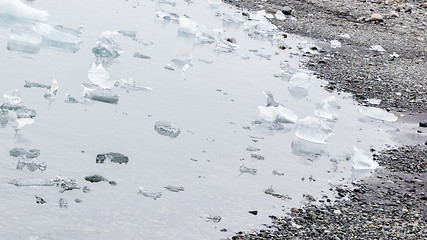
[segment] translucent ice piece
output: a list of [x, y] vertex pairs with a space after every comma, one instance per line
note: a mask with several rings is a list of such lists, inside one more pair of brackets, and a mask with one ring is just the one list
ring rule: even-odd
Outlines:
[[330, 41], [331, 47], [332, 48], [340, 48], [342, 46], [340, 42], [337, 40], [332, 40]]
[[33, 118], [36, 117], [36, 111], [32, 109], [29, 109], [25, 107], [21, 107], [15, 110], [16, 116], [19, 119], [29, 118]]
[[145, 189], [146, 188], [140, 187], [139, 188], [138, 194], [140, 194], [146, 197], [151, 198], [155, 200], [161, 197], [162, 196], [162, 192], [150, 192]]
[[206, 32], [199, 32], [197, 33], [196, 34], [197, 43], [199, 44], [211, 44], [216, 42], [216, 38], [210, 34]]
[[21, 106], [22, 102], [19, 92], [16, 88], [15, 90], [8, 90], [4, 93], [5, 103], [9, 104], [11, 106]]
[[299, 156], [303, 156], [322, 155], [326, 150], [326, 146], [328, 145], [321, 143], [316, 143], [307, 141], [299, 138], [295, 138], [292, 142], [291, 146], [292, 150], [292, 153]]
[[47, 92], [44, 96], [45, 98], [49, 100], [50, 99], [55, 97], [57, 93], [59, 86], [58, 88], [58, 84], [56, 80], [54, 78], [52, 84], [50, 88], [48, 88]]
[[42, 23], [38, 23], [35, 27], [35, 31], [41, 35], [43, 40], [43, 45], [64, 51], [76, 53], [80, 49], [80, 45], [82, 42], [81, 38], [62, 31], [58, 30], [47, 24]]
[[275, 18], [279, 20], [283, 20], [286, 19], [286, 18], [282, 11], [281, 12], [280, 10], [276, 12], [275, 17]]
[[118, 85], [122, 88], [127, 90], [128, 91], [152, 91], [153, 89], [149, 87], [140, 86], [130, 78], [128, 79], [121, 79], [118, 81]]
[[218, 223], [220, 222], [222, 218], [219, 216], [206, 215], [205, 218], [207, 222], [211, 222]]
[[362, 149], [358, 148], [355, 145], [354, 147], [353, 165], [353, 169], [358, 170], [371, 170], [375, 169], [379, 167], [379, 164], [373, 160], [373, 159], [372, 155]]
[[172, 192], [175, 192], [184, 191], [184, 187], [176, 187], [169, 185], [165, 186], [164, 187], [164, 188]]
[[308, 117], [298, 120], [297, 124], [296, 125], [295, 135], [300, 138], [310, 142], [326, 144], [327, 140], [330, 136], [334, 134], [333, 130], [331, 128], [327, 123], [326, 120], [321, 119], [317, 117], [308, 116]]
[[229, 13], [224, 13], [223, 16], [223, 21], [231, 23], [242, 23], [244, 20], [244, 18], [242, 14], [238, 13], [233, 14]]
[[173, 6], [176, 6], [176, 0], [158, 0], [158, 3], [165, 4]]
[[147, 55], [142, 54], [137, 52], [134, 52], [133, 57], [144, 59], [150, 59], [151, 57]]
[[61, 32], [63, 32], [72, 35], [76, 37], [81, 37], [84, 31], [84, 28], [82, 24], [78, 29], [75, 29], [67, 27], [60, 25], [56, 25], [52, 27]]
[[236, 44], [234, 44], [230, 42], [219, 39], [221, 40], [217, 40], [216, 46], [215, 49], [216, 51], [221, 52], [227, 53], [232, 52], [238, 49], [240, 47]]
[[216, 9], [218, 9], [220, 6], [222, 2], [221, 0], [208, 0], [208, 4], [209, 8]]
[[107, 32], [102, 32], [102, 36], [97, 39], [97, 46], [92, 49], [93, 54], [96, 56], [96, 63], [101, 63], [104, 65], [110, 65], [114, 59], [118, 58], [119, 56], [122, 51], [121, 47], [110, 37], [112, 36], [118, 33], [119, 32]]
[[68, 204], [66, 200], [64, 198], [60, 198], [59, 201], [59, 207], [62, 208], [68, 208]]
[[175, 64], [179, 66], [183, 66], [190, 63], [192, 59], [192, 55], [188, 53], [184, 53], [180, 54], [177, 54], [171, 61]]
[[281, 105], [280, 105], [276, 107], [270, 106], [271, 107], [258, 106], [261, 116], [262, 119], [268, 122], [281, 123], [296, 123], [298, 118], [296, 114], [291, 110]]
[[115, 86], [115, 81], [112, 80], [110, 75], [108, 71], [104, 68], [102, 64], [100, 64], [92, 63], [91, 67], [88, 72], [88, 77], [91, 82], [96, 85], [97, 85], [102, 88], [106, 89], [110, 89]]
[[79, 100], [78, 100], [70, 94], [66, 93], [66, 98], [65, 102], [70, 103], [79, 103]]
[[382, 100], [373, 98], [369, 98], [371, 99], [367, 99], [368, 103], [372, 104], [373, 105], [379, 105], [380, 104]]
[[96, 158], [96, 163], [104, 163], [105, 160], [108, 160], [114, 163], [118, 163], [120, 164], [125, 163], [126, 165], [129, 161], [129, 160], [128, 156], [125, 155], [117, 152], [108, 152], [110, 153], [98, 154]]
[[28, 19], [38, 21], [47, 21], [49, 14], [45, 11], [39, 10], [31, 7], [18, 0], [0, 0], [0, 15], [4, 15], [12, 17]]
[[278, 107], [279, 105], [274, 99], [273, 94], [271, 93], [272, 92], [267, 91], [263, 92], [267, 99], [267, 105], [265, 106], [269, 107], [271, 106], [274, 107]]
[[22, 148], [14, 148], [10, 150], [9, 153], [11, 156], [25, 158], [30, 159], [37, 158], [39, 155], [40, 157], [40, 150], [38, 149], [32, 149], [28, 150], [28, 151]]
[[380, 52], [385, 52], [386, 51], [382, 46], [378, 45], [374, 45], [370, 47], [370, 50]]
[[372, 118], [389, 122], [395, 122], [398, 120], [398, 116], [392, 113], [390, 113], [382, 109], [378, 108], [370, 107], [366, 107], [362, 106], [359, 108], [359, 112], [368, 117]]
[[166, 21], [175, 22], [175, 23], [179, 22], [179, 15], [175, 13], [163, 11], [164, 10], [159, 10], [161, 11], [156, 11], [156, 14], [159, 19]]
[[83, 83], [82, 84], [84, 87], [83, 95], [85, 98], [106, 103], [115, 104], [117, 104], [119, 100], [119, 95], [116, 94], [111, 91], [112, 90], [100, 88], [99, 86], [91, 84]]
[[136, 38], [137, 33], [136, 31], [122, 30], [117, 31], [124, 36], [127, 37], [134, 39]]
[[294, 74], [290, 79], [289, 82], [292, 88], [293, 87], [303, 88], [305, 89], [309, 88], [311, 84], [311, 78], [308, 74], [299, 72], [301, 73], [299, 73]]
[[167, 137], [176, 138], [180, 133], [180, 127], [168, 121], [156, 121], [154, 128], [160, 135], [169, 136]]
[[29, 29], [25, 27], [18, 27], [10, 30], [9, 36], [10, 40], [8, 41], [7, 48], [8, 50], [15, 51], [32, 54], [35, 54], [39, 52], [41, 47], [42, 42], [42, 38], [40, 34], [35, 32], [34, 31], [33, 29]]
[[81, 188], [78, 185], [76, 180], [67, 178], [68, 177], [57, 176], [56, 178], [51, 180], [51, 183], [56, 186], [61, 188], [60, 192], [62, 193], [63, 192], [68, 190], [79, 189]]
[[27, 88], [44, 88], [48, 89], [52, 87], [52, 85], [47, 85], [39, 83], [34, 82], [30, 82], [25, 80], [25, 84], [24, 87]]
[[257, 169], [253, 168], [250, 168], [246, 167], [242, 162], [241, 165], [239, 169], [240, 174], [248, 173], [252, 175], [256, 175], [257, 173]]
[[18, 161], [16, 168], [16, 169], [21, 170], [26, 169], [29, 171], [33, 172], [37, 170], [38, 169], [42, 171], [46, 170], [47, 165], [43, 162], [44, 163], [40, 163], [36, 160], [38, 159], [30, 159], [20, 158]]
[[55, 184], [51, 182], [52, 181], [46, 179], [30, 178], [16, 178], [18, 179], [14, 179], [7, 183], [17, 186], [52, 186]]
[[321, 100], [320, 102], [316, 103], [315, 114], [316, 116], [330, 120], [334, 120], [338, 118], [337, 112], [337, 108], [338, 106], [335, 99], [335, 96], [331, 96]]
[[286, 194], [282, 194], [276, 193], [274, 189], [271, 187], [267, 188], [264, 192], [265, 194], [270, 195], [277, 198], [284, 200], [291, 200], [292, 198]]
[[179, 19], [180, 25], [178, 31], [179, 29], [179, 32], [192, 35], [195, 35], [199, 32], [204, 32], [206, 28], [202, 25], [194, 21], [187, 18], [188, 17], [181, 16]]

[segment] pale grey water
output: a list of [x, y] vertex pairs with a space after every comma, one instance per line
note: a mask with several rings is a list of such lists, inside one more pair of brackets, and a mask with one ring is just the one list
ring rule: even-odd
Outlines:
[[[277, 101], [294, 111], [300, 119], [314, 114], [315, 103], [332, 94], [322, 90], [320, 80], [313, 81], [306, 97], [295, 97], [288, 92], [289, 82], [273, 76], [280, 73], [280, 63], [285, 61], [298, 72], [303, 59], [297, 46], [307, 47], [311, 41], [292, 36], [283, 41], [293, 49], [282, 51], [268, 40], [256, 40], [249, 38], [243, 24], [223, 24], [222, 12], [239, 13], [236, 9], [222, 4], [219, 8], [208, 8], [208, 1], [196, 1], [190, 4], [180, 0], [173, 6], [152, 1], [89, 1], [37, 0], [29, 6], [49, 11], [50, 17], [46, 24], [57, 24], [76, 29], [83, 23], [84, 29], [80, 50], [74, 53], [44, 47], [35, 55], [6, 50], [10, 29], [14, 27], [5, 21], [0, 27], [0, 61], [1, 71], [0, 90], [18, 89], [24, 105], [38, 112], [34, 123], [16, 131], [11, 127], [0, 128], [0, 187], [2, 194], [0, 201], [0, 239], [218, 239], [230, 237], [235, 231], [258, 228], [269, 221], [268, 216], [284, 214], [283, 210], [301, 204], [303, 194], [309, 193], [317, 198], [329, 193], [330, 184], [346, 183], [351, 177], [351, 160], [344, 160], [353, 155], [353, 146], [377, 149], [400, 142], [391, 135], [399, 128], [402, 133], [415, 126], [408, 124], [405, 128], [399, 123], [386, 123], [360, 115], [357, 105], [347, 95], [336, 95], [337, 104], [341, 106], [334, 129], [335, 134], [329, 138], [322, 155], [305, 157], [293, 154], [291, 144], [296, 138], [293, 127], [289, 131], [277, 132], [250, 124], [259, 114], [257, 106], [265, 106], [266, 99], [262, 91], [271, 91]], [[89, 82], [88, 71], [95, 58], [91, 50], [103, 31], [136, 30], [138, 37], [154, 44], [145, 46], [119, 34], [112, 37], [122, 48], [123, 53], [108, 69], [113, 79], [131, 78], [140, 85], [150, 87], [153, 91], [129, 91], [117, 87], [112, 90], [121, 96], [117, 105], [88, 101], [81, 104], [65, 103], [65, 93], [69, 93], [81, 100], [82, 82]], [[171, 11], [205, 25], [208, 32], [214, 34], [214, 29], [223, 29], [222, 38], [234, 37], [240, 47], [234, 53], [217, 53], [214, 44], [196, 45], [194, 37], [178, 33], [179, 24], [159, 21], [156, 17], [156, 10]], [[59, 175], [77, 180], [80, 187], [90, 186], [90, 193], [75, 190], [59, 193], [58, 187], [17, 187], [7, 183], [16, 178], [36, 178], [53, 179]], [[17, 159], [9, 155], [9, 150], [16, 147], [41, 149], [39, 161], [47, 164], [46, 172], [16, 170]], [[59, 87], [57, 98], [50, 102], [43, 97], [47, 89], [24, 88], [25, 81], [51, 84], [53, 77], [57, 80]], [[113, 151], [125, 154], [131, 159], [127, 165], [110, 163], [95, 164], [96, 154]], [[154, 129], [156, 120], [169, 121], [181, 127], [181, 134], [175, 139], [158, 134]], [[188, 53], [192, 55], [192, 64], [184, 75], [177, 66], [173, 72], [164, 68], [177, 54]], [[83, 177], [96, 173], [118, 183], [113, 187], [105, 182], [90, 184]], [[284, 201], [265, 194], [264, 190], [271, 186], [279, 193], [288, 194], [293, 200]], [[161, 198], [154, 200], [137, 193], [141, 186], [152, 192], [162, 192]], [[257, 169], [257, 175], [238, 173], [242, 158], [245, 166]], [[266, 158], [262, 161], [251, 158], [248, 145], [261, 149], [258, 153]], [[163, 189], [166, 185], [183, 186], [186, 190], [176, 193]], [[206, 215], [222, 216], [219, 223], [205, 221]], [[253, 49], [272, 56], [270, 60], [254, 55]], [[134, 52], [149, 55], [150, 59], [133, 58]], [[68, 208], [59, 208], [58, 202], [63, 197], [68, 203]], [[42, 197], [48, 203], [41, 205], [37, 204], [34, 195]], [[250, 210], [258, 210], [258, 216], [248, 214]], [[272, 175], [272, 169], [283, 174], [283, 176]], [[257, 142], [252, 141], [251, 136], [263, 138]], [[331, 158], [340, 159], [336, 167]], [[241, 58], [246, 55], [250, 57], [247, 61]], [[82, 199], [81, 203], [74, 202], [76, 198]], [[308, 181], [310, 175], [317, 181]]]

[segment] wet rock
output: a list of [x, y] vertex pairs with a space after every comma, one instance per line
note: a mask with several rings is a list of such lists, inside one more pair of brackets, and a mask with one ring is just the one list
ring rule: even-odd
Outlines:
[[292, 11], [292, 8], [288, 6], [283, 7], [281, 10], [283, 13], [283, 14], [287, 15], [291, 15]]
[[375, 13], [371, 15], [369, 19], [369, 21], [383, 21], [383, 16], [381, 14]]
[[118, 184], [114, 181], [110, 181], [105, 178], [104, 177], [100, 175], [94, 174], [95, 175], [90, 175], [85, 177], [84, 179], [87, 181], [92, 182], [90, 183], [95, 183], [103, 181], [109, 182], [108, 183], [113, 186], [117, 185]]
[[122, 164], [122, 163], [126, 164], [129, 162], [129, 158], [123, 154], [116, 152], [108, 152], [110, 153], [98, 154], [96, 158], [96, 163], [100, 163], [100, 164], [104, 163], [105, 160], [109, 160], [114, 163], [117, 163]]
[[258, 211], [254, 210], [256, 211], [249, 211], [249, 213], [253, 215], [257, 215], [258, 213]]
[[236, 44], [237, 44], [237, 40], [234, 38], [228, 38], [225, 40], [231, 43]]
[[427, 127], [427, 120], [423, 120], [419, 122], [419, 127]]
[[37, 205], [38, 204], [42, 204], [47, 203], [44, 199], [38, 196], [35, 196], [36, 200]]

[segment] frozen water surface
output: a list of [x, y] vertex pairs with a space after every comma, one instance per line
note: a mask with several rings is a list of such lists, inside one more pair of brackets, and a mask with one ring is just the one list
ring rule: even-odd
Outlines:
[[[400, 119], [396, 122], [383, 122], [363, 116], [348, 95], [335, 95], [335, 101], [326, 100], [332, 95], [320, 87], [323, 82], [299, 67], [302, 60], [299, 48], [307, 50], [313, 41], [292, 36], [283, 39], [275, 27], [265, 20], [265, 13], [250, 13], [252, 21], [248, 21], [239, 11], [217, 1], [172, 1], [98, 0], [88, 1], [40, 0], [28, 2], [1, 0], [0, 5], [0, 63], [2, 76], [0, 91], [6, 98], [0, 113], [0, 213], [0, 239], [225, 239], [236, 231], [258, 228], [271, 220], [267, 216], [284, 214], [281, 210], [300, 205], [307, 193], [317, 199], [329, 192], [330, 184], [344, 184], [351, 178], [353, 149], [354, 144], [361, 149], [380, 148], [397, 143], [389, 132], [406, 132]], [[315, 143], [304, 140], [294, 135], [299, 120], [316, 115], [335, 120], [327, 124], [336, 133]], [[29, 158], [21, 160], [8, 153], [13, 149], [13, 155], [32, 156], [31, 149], [39, 149], [42, 154], [36, 157], [43, 170], [27, 171], [27, 166], [34, 167]], [[257, 106], [261, 106], [267, 121], [274, 121], [267, 128], [251, 122], [261, 114]], [[315, 126], [303, 120], [301, 136], [307, 136]], [[264, 93], [269, 90], [275, 101], [266, 106]], [[96, 164], [96, 156], [105, 153], [105, 164]], [[134, 53], [141, 53], [151, 59], [134, 58]], [[120, 162], [127, 158], [131, 160], [125, 164], [110, 163], [115, 159]], [[294, 124], [279, 124], [288, 116]], [[290, 46], [285, 50], [279, 49], [281, 45]], [[256, 216], [247, 211], [258, 211]], [[176, 70], [170, 72], [165, 66]], [[234, 39], [233, 44], [225, 39]]]

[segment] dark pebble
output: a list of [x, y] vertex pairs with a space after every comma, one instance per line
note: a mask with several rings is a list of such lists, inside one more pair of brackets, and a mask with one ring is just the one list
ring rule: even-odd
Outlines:
[[419, 127], [427, 127], [427, 120], [423, 120], [419, 122]]
[[286, 6], [282, 9], [280, 10], [284, 13], [283, 14], [287, 15], [291, 15], [292, 9], [291, 7], [287, 6]]
[[258, 211], [249, 211], [250, 214], [257, 215], [258, 213]]

